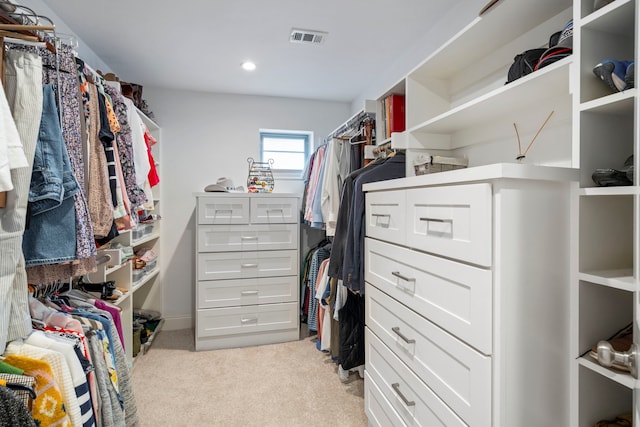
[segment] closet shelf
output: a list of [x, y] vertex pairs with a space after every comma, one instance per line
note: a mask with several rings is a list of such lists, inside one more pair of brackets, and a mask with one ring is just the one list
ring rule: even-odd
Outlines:
[[632, 196], [640, 193], [638, 187], [632, 186], [612, 186], [610, 187], [593, 187], [581, 188], [579, 191], [579, 195], [588, 197], [591, 196], [597, 197], [598, 196]]
[[628, 269], [600, 270], [582, 272], [578, 274], [579, 280], [601, 285], [615, 288], [626, 291], [633, 292], [635, 288], [633, 274], [633, 268]]
[[[513, 105], [522, 105], [522, 100], [527, 99], [527, 105], [535, 105], [537, 110], [543, 109], [547, 104], [549, 111], [565, 107], [564, 105], [557, 105], [557, 97], [550, 97], [550, 94], [560, 95], [569, 93], [569, 72], [573, 57], [568, 57], [507, 85], [498, 88], [413, 127], [408, 131], [413, 134], [452, 134], [458, 131], [483, 125], [489, 122], [494, 122], [497, 117], [511, 125], [510, 117], [519, 112]], [[456, 146], [442, 147], [437, 148], [450, 149], [462, 147], [469, 144], [461, 141]], [[566, 109], [570, 109], [570, 103], [566, 102]], [[564, 112], [560, 112], [559, 116], [565, 116]]]
[[160, 233], [156, 231], [154, 231], [154, 232], [148, 235], [146, 235], [139, 239], [135, 240], [132, 239], [131, 244], [131, 246], [136, 247], [154, 240], [160, 237]]
[[143, 275], [141, 279], [132, 283], [132, 292], [135, 292], [151, 280], [158, 275], [160, 270], [158, 266], [157, 268]]
[[104, 301], [114, 305], [117, 306], [119, 306], [132, 295], [132, 291], [130, 290], [122, 296], [117, 300], [113, 301], [109, 300], [104, 300]]
[[633, 110], [634, 100], [638, 89], [633, 88], [625, 91], [612, 94], [589, 101], [585, 102], [580, 105], [580, 112], [586, 112], [584, 111], [612, 114], [623, 114]]
[[571, 1], [561, 0], [546, 4], [541, 8], [539, 3], [526, 0], [501, 1], [481, 17], [477, 18], [433, 54], [426, 59], [423, 64], [418, 66], [416, 71], [410, 73], [411, 78], [419, 79], [440, 78], [446, 79], [460, 70], [472, 68], [481, 60], [496, 50], [496, 41], [513, 40], [535, 27], [571, 7]]
[[125, 261], [125, 263], [109, 266], [105, 267], [104, 270], [104, 274], [105, 276], [110, 274], [126, 266], [127, 263]]
[[633, 378], [630, 374], [625, 372], [607, 368], [600, 365], [592, 358], [588, 355], [579, 358], [579, 364], [584, 367], [593, 371], [607, 378], [632, 390], [635, 388], [638, 381]]
[[635, 16], [634, 0], [618, 0], [599, 9], [585, 17], [581, 21], [581, 27], [584, 29], [603, 31], [616, 34], [629, 34], [633, 32], [633, 16]]

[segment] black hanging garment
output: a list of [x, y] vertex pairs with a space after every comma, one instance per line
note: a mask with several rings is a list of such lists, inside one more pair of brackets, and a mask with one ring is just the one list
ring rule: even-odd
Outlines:
[[365, 308], [364, 297], [358, 294], [352, 292], [348, 292], [347, 300], [339, 312], [340, 349], [339, 356], [339, 363], [345, 371], [365, 364], [365, 353], [364, 330]]

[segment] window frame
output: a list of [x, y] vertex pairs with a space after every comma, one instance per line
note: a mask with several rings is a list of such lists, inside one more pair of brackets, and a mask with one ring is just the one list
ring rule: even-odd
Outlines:
[[[275, 162], [272, 171], [277, 178], [301, 179], [304, 173], [308, 161], [312, 151], [313, 132], [309, 131], [281, 130], [265, 129], [259, 129], [259, 157], [261, 162], [268, 162], [269, 158], [264, 156], [264, 138], [276, 138], [296, 140], [304, 139], [304, 160], [301, 169], [287, 169], [275, 167]], [[300, 151], [290, 151], [294, 153], [300, 153]]]

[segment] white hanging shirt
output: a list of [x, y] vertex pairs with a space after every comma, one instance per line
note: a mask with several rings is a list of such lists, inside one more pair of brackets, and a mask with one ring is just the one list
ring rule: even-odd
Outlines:
[[7, 101], [3, 87], [0, 84], [0, 192], [8, 191], [13, 189], [13, 184], [11, 178], [11, 170], [23, 167], [28, 167], [29, 163], [25, 155], [21, 141]]

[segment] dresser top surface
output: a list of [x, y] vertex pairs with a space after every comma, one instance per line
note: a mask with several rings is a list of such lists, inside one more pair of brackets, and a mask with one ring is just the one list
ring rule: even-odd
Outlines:
[[232, 198], [234, 197], [241, 198], [298, 198], [302, 197], [298, 194], [292, 193], [257, 193], [235, 192], [197, 192], [192, 194], [196, 197], [217, 197]]
[[363, 191], [373, 191], [398, 189], [438, 185], [442, 185], [503, 179], [515, 179], [540, 181], [577, 182], [579, 178], [579, 169], [544, 166], [540, 166], [512, 163], [496, 163], [488, 165], [422, 175], [377, 182], [363, 185]]

